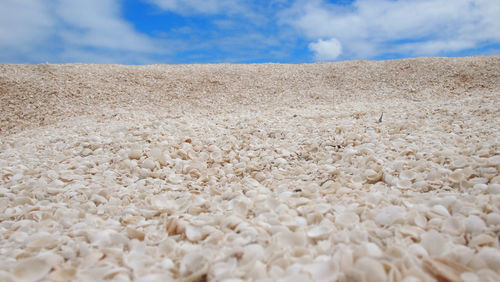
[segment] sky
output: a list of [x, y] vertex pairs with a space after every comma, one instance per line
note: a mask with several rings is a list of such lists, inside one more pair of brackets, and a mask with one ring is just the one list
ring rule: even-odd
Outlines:
[[237, 63], [308, 63], [321, 61], [378, 60], [435, 56], [449, 57], [483, 55], [500, 55], [500, 0], [339, 0], [335, 1], [317, 0], [258, 0], [254, 1], [234, 0], [0, 0], [0, 63], [101, 63], [134, 64]]

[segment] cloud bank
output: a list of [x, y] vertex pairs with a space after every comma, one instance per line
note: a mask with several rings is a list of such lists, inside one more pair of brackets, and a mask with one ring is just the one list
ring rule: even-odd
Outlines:
[[[372, 58], [389, 54], [402, 54], [410, 56], [431, 56], [461, 51], [482, 46], [493, 42], [500, 43], [500, 1], [480, 0], [410, 0], [404, 1], [382, 0], [358, 0], [348, 5], [333, 4], [320, 0], [298, 1], [291, 8], [281, 12], [281, 21], [292, 26], [306, 38], [313, 41], [323, 38], [332, 38], [338, 40], [343, 47], [343, 59]], [[316, 52], [316, 59], [324, 58]]]
[[500, 53], [500, 1], [484, 0], [275, 0], [268, 1], [218, 0], [144, 0], [134, 1], [112, 0], [48, 0], [42, 1], [20, 0], [3, 0], [0, 11], [0, 63], [38, 63], [48, 61], [54, 63], [67, 62], [144, 64], [148, 63], [263, 62], [281, 62], [294, 63], [359, 59], [385, 59], [420, 56], [461, 56]]
[[32, 62], [39, 62], [44, 59], [53, 62], [88, 62], [107, 63], [123, 61], [123, 55], [127, 56], [128, 63], [143, 63], [147, 54], [161, 52], [162, 48], [156, 45], [154, 40], [134, 30], [130, 23], [126, 22], [120, 15], [120, 6], [118, 1], [84, 0], [86, 1], [71, 0], [31, 1], [27, 0], [5, 0], [0, 11], [0, 51], [0, 61], [5, 62], [14, 62], [21, 60]]

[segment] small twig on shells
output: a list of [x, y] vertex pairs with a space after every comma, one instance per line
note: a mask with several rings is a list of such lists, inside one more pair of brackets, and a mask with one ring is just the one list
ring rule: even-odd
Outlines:
[[382, 121], [383, 115], [383, 111], [382, 113], [379, 119], [378, 118], [378, 123], [381, 123]]

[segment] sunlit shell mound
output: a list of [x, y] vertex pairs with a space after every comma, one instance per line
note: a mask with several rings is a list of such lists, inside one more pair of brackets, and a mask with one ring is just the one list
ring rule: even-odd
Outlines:
[[264, 64], [250, 65], [163, 65], [141, 66], [99, 65], [0, 65], [0, 281], [250, 281], [500, 281], [500, 56], [461, 58], [428, 58], [372, 62], [362, 61], [297, 65]]

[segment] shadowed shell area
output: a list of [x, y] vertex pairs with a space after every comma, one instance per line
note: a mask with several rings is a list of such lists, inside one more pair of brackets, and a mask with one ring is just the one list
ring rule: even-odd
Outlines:
[[397, 281], [500, 281], [500, 56], [460, 58], [428, 58], [373, 62], [367, 61], [297, 65], [264, 64], [250, 65], [171, 65], [132, 66], [110, 65], [0, 65], [0, 281]]

